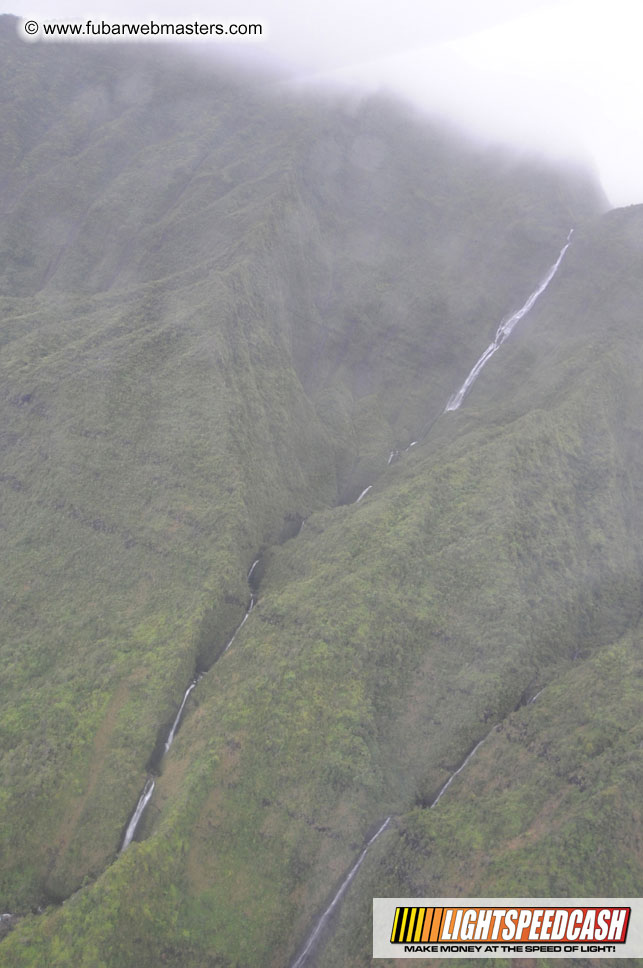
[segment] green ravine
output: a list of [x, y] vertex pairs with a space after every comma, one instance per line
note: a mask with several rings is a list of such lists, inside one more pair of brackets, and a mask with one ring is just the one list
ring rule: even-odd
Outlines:
[[[373, 846], [315, 955], [319, 968], [369, 966], [372, 896], [642, 895], [641, 573], [643, 206], [609, 212], [589, 175], [474, 145], [391, 100], [295, 97], [274, 85], [192, 64], [149, 47], [29, 45], [17, 41], [13, 18], [0, 17], [0, 407], [1, 586], [0, 641], [0, 907], [17, 917], [0, 946], [2, 968], [282, 967], [290, 963], [370, 835], [390, 813], [395, 820]], [[506, 316], [520, 307], [557, 256], [572, 224], [574, 240], [550, 286], [484, 369], [459, 411], [441, 413]], [[193, 691], [133, 845], [117, 854], [153, 756], [197, 667], [210, 667]], [[248, 605], [247, 571], [260, 552], [263, 570], [256, 605], [227, 654], [221, 654]], [[429, 808], [442, 784], [494, 724], [500, 724], [435, 807]]]

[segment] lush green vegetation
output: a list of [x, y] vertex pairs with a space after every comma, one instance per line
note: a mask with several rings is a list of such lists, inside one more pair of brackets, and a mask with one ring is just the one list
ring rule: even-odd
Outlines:
[[[396, 824], [369, 857], [322, 960], [333, 965], [368, 964], [372, 893], [561, 893], [641, 893], [640, 857], [626, 846], [636, 829], [640, 782], [636, 684], [640, 662], [640, 402], [641, 210], [594, 217], [601, 199], [584, 176], [481, 151], [381, 98], [356, 106], [258, 93], [251, 83], [141, 51], [20, 44], [10, 18], [0, 18], [0, 83], [3, 130], [0, 239], [2, 588], [0, 714], [3, 783], [0, 795], [0, 903], [24, 918], [0, 946], [0, 964], [11, 966], [282, 966], [290, 958], [375, 825], [391, 812]], [[214, 661], [246, 610], [248, 566], [260, 548], [266, 565], [258, 603], [232, 648], [199, 683], [160, 776], [137, 843], [116, 858], [120, 837], [145, 779], [149, 758], [196, 666]], [[519, 306], [556, 256], [572, 221], [580, 224], [574, 244], [551, 289], [486, 369], [461, 411], [435, 419], [507, 312]], [[436, 813], [427, 809], [440, 785], [494, 723], [502, 723]], [[388, 467], [388, 452], [418, 438], [421, 444]], [[513, 713], [519, 701], [546, 685], [538, 702]], [[370, 482], [374, 489], [360, 505], [346, 505]]]
[[345, 906], [338, 931], [325, 952], [321, 964], [364, 965], [371, 960], [364, 957], [369, 935], [369, 918], [372, 896], [638, 896], [641, 888], [641, 676], [641, 630], [637, 627], [585, 658], [562, 664], [535, 702], [505, 717], [434, 810], [417, 808], [398, 818], [395, 829], [375, 848], [356, 890]]

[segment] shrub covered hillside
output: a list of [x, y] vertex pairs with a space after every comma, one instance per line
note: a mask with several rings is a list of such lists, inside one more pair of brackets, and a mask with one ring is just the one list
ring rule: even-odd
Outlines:
[[[12, 18], [0, 18], [0, 218], [2, 601], [0, 616], [0, 904], [14, 925], [0, 945], [1, 966], [280, 968], [291, 962], [367, 838], [388, 814], [393, 817], [313, 956], [321, 966], [370, 964], [370, 900], [374, 894], [523, 893], [643, 893], [635, 832], [641, 780], [639, 726], [641, 506], [641, 300], [643, 212], [637, 208], [601, 215], [602, 196], [585, 175], [479, 148], [384, 98], [346, 101], [289, 95], [274, 85], [191, 64], [158, 49], [22, 44]], [[485, 369], [458, 412], [441, 412], [507, 314], [519, 308], [556, 258], [573, 224], [573, 242], [550, 287]], [[124, 828], [150, 773], [157, 783], [133, 844], [119, 855]], [[158, 755], [194, 671], [202, 671], [171, 750]], [[248, 568], [261, 553], [257, 602], [228, 652], [223, 651], [249, 606]], [[434, 793], [487, 733], [487, 742], [433, 811]]]

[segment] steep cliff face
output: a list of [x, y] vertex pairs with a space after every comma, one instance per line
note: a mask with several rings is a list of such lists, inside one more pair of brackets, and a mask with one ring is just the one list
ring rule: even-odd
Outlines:
[[[584, 176], [482, 152], [382, 98], [352, 105], [270, 96], [242, 81], [148, 52], [20, 45], [11, 18], [0, 18], [3, 161], [0, 227], [2, 581], [6, 599], [1, 628], [3, 766], [1, 896], [4, 909], [18, 914], [81, 889], [66, 905], [22, 920], [0, 949], [7, 964], [95, 964], [97, 950], [108, 965], [285, 964], [373, 828], [390, 812], [397, 818], [386, 837], [403, 859], [397, 869], [366, 867], [342, 915], [355, 925], [374, 877], [405, 894], [422, 880], [432, 821], [431, 795], [490, 726], [509, 717], [522, 696], [561, 675], [573, 691], [610, 643], [633, 642], [639, 612], [639, 401], [640, 210], [597, 216], [601, 196]], [[578, 230], [555, 280], [488, 366], [458, 412], [439, 415], [506, 315], [518, 309], [555, 259], [573, 223]], [[195, 688], [132, 847], [115, 855], [161, 736], [165, 736], [196, 666], [210, 669]], [[247, 570], [261, 549], [264, 569], [257, 605], [228, 653], [220, 655], [248, 604]], [[368, 963], [368, 944], [347, 945], [342, 928], [325, 957]], [[511, 730], [486, 743], [479, 768], [490, 797], [495, 759]], [[516, 883], [529, 884], [528, 854], [516, 854]], [[484, 822], [471, 810], [471, 838], [486, 836]], [[411, 865], [404, 851], [411, 831], [421, 846]], [[460, 861], [452, 838], [444, 882]]]
[[[463, 724], [496, 654], [506, 664], [490, 690], [497, 701], [504, 694], [505, 710], [487, 703], [472, 718], [478, 725], [456, 753], [437, 754], [442, 773], [431, 769], [443, 722], [435, 670], [406, 699], [432, 716], [424, 749], [427, 773], [418, 785], [415, 810], [399, 814], [348, 899], [337, 934], [319, 954], [319, 964], [368, 964], [370, 903], [374, 894], [390, 896], [636, 894], [640, 891], [637, 805], [641, 797], [640, 716], [640, 439], [640, 341], [636, 322], [641, 299], [641, 207], [607, 215], [579, 233], [551, 289], [489, 367], [460, 412], [440, 418], [427, 441], [433, 457], [421, 480], [426, 493], [440, 496], [438, 553], [426, 558], [425, 576], [439, 575], [454, 655], [466, 662], [449, 670], [447, 689]], [[441, 784], [481, 735], [489, 738], [435, 813], [430, 807]], [[413, 729], [398, 737], [397, 754], [407, 767]], [[451, 473], [436, 481], [432, 468], [445, 462]], [[512, 714], [513, 702], [524, 704], [539, 693], [537, 703]], [[476, 657], [467, 657], [463, 644], [475, 644]]]

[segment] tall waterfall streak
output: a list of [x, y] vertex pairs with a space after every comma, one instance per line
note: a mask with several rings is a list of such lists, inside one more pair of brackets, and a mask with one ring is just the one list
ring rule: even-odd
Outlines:
[[196, 686], [202, 675], [199, 675], [191, 682], [186, 691], [183, 698], [169, 734], [164, 747], [164, 752], [167, 753], [172, 745], [176, 732], [180, 723], [187, 700], [190, 694]]
[[453, 781], [462, 771], [473, 757], [477, 751], [486, 741], [491, 734], [496, 729], [495, 725], [491, 731], [481, 740], [475, 746], [466, 757], [460, 766], [449, 778], [441, 788], [433, 802], [430, 805], [430, 809], [436, 806], [446, 791]]
[[387, 828], [392, 820], [389, 815], [365, 846], [354, 865], [349, 872], [327, 908], [322, 915], [308, 939], [304, 949], [290, 968], [302, 968], [315, 942], [358, 871], [370, 847]]
[[[316, 940], [336, 907], [339, 903], [362, 863], [370, 847], [387, 828], [392, 820], [389, 815], [366, 845], [362, 852], [342, 883], [330, 904], [317, 923], [303, 950], [291, 968], [302, 968]], [[430, 805], [431, 809], [435, 807], [455, 778], [459, 775], [483, 744], [497, 727], [495, 725], [484, 738], [476, 744], [458, 768], [449, 778], [441, 788], [434, 800]]]
[[126, 830], [122, 845], [120, 850], [123, 851], [129, 846], [133, 838], [144, 811], [152, 795], [155, 785], [155, 781], [149, 777], [148, 779]]
[[367, 486], [360, 494], [354, 503], [356, 504], [360, 502], [372, 488], [373, 487], [372, 483], [371, 485]]
[[255, 604], [254, 596], [251, 596], [250, 602], [247, 610], [243, 619], [239, 625], [234, 632], [230, 640], [223, 651], [222, 656], [229, 650], [233, 643], [238, 633], [241, 629], [247, 620]]
[[[247, 620], [255, 605], [255, 599], [254, 594], [251, 594], [249, 605], [243, 619], [239, 625], [235, 630], [231, 638], [223, 651], [222, 655], [224, 655], [231, 647], [237, 635]], [[260, 557], [254, 561], [247, 574], [247, 581], [250, 582], [251, 577], [255, 569], [260, 561]]]
[[[152, 796], [155, 785], [155, 780], [149, 776], [126, 830], [120, 852], [124, 851], [129, 845], [133, 838], [144, 811]], [[181, 721], [185, 706], [190, 695], [204, 674], [200, 673], [192, 680], [185, 692], [181, 703], [164, 746], [164, 755], [168, 752], [172, 744]], [[223, 654], [228, 651], [238, 633], [247, 620], [255, 604], [255, 596], [251, 595], [249, 605], [243, 619], [225, 648]], [[249, 581], [253, 572], [261, 559], [255, 559], [247, 575]]]
[[570, 229], [567, 240], [555, 262], [545, 276], [538, 287], [529, 297], [523, 306], [515, 313], [499, 325], [493, 342], [487, 348], [474, 366], [461, 387], [449, 400], [443, 412], [453, 411], [459, 408], [463, 400], [485, 365], [511, 333], [517, 324], [532, 308], [539, 297], [548, 286], [558, 269], [571, 242], [571, 238], [574, 230]]

